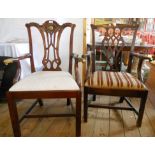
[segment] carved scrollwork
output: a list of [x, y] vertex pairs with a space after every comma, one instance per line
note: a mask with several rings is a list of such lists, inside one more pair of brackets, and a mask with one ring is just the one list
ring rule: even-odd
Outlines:
[[55, 21], [49, 20], [51, 21], [46, 21], [42, 26], [45, 32], [50, 33], [56, 32], [60, 27], [60, 25]]
[[95, 33], [96, 31], [99, 32], [100, 36], [101, 39], [102, 37], [101, 44], [101, 48], [97, 50], [99, 56], [98, 57], [99, 61], [104, 61], [104, 63], [100, 65], [102, 65], [102, 70], [111, 70], [116, 69], [120, 70], [117, 67], [121, 65], [117, 63], [121, 56], [121, 53], [125, 45], [124, 39], [123, 39], [122, 35], [122, 31], [123, 29], [117, 26], [111, 25], [102, 25], [98, 26], [92, 25], [93, 35], [94, 39], [93, 40], [95, 45]]
[[[60, 37], [62, 32], [61, 28], [62, 29], [61, 25], [60, 25], [55, 21], [53, 21], [49, 20], [51, 21], [47, 21], [41, 26], [42, 40], [43, 38], [44, 48], [44, 57], [42, 61], [44, 67], [43, 70], [61, 70], [60, 66], [61, 64], [61, 60], [59, 56], [59, 45]], [[51, 55], [53, 55], [53, 59], [55, 60], [51, 60]]]
[[106, 60], [105, 68], [109, 68], [111, 70], [116, 69], [118, 64], [117, 65], [117, 60], [119, 60], [119, 58], [121, 55], [121, 53], [124, 47], [124, 41], [122, 36], [121, 35], [122, 30], [116, 27], [113, 26], [105, 28], [105, 33], [104, 37], [102, 41], [102, 52]]
[[[28, 31], [30, 48], [30, 53], [32, 54], [31, 61], [32, 66], [31, 69], [33, 73], [35, 70], [34, 60], [33, 55], [33, 50], [32, 32], [31, 28], [34, 27], [37, 29], [41, 36], [43, 44], [43, 53], [44, 51], [42, 62], [43, 66], [43, 70], [54, 71], [62, 70], [61, 69], [60, 64], [61, 66], [61, 60], [59, 54], [59, 48], [61, 35], [64, 29], [68, 27], [70, 28], [69, 40], [69, 56], [71, 57], [73, 50], [73, 34], [75, 26], [74, 24], [70, 23], [65, 23], [61, 25], [59, 25], [56, 21], [50, 20], [49, 20], [40, 25], [37, 23], [32, 22], [26, 25]], [[70, 74], [72, 71], [72, 62], [70, 58], [69, 60], [69, 68]]]
[[[94, 53], [92, 56], [92, 69], [93, 73], [96, 69], [103, 70], [114, 70], [119, 71], [121, 70], [122, 58], [122, 52], [125, 46], [126, 42], [126, 40], [124, 40], [124, 36], [126, 39], [126, 32], [132, 32], [131, 38], [132, 37], [133, 37], [131, 40], [131, 47], [130, 51], [134, 51], [134, 47], [136, 35], [137, 30], [139, 25], [124, 24], [120, 24], [112, 25], [114, 24], [108, 25], [110, 24], [97, 25], [91, 24], [92, 34], [92, 50]], [[97, 42], [97, 35], [99, 40]], [[97, 60], [96, 62], [95, 64], [95, 60]]]

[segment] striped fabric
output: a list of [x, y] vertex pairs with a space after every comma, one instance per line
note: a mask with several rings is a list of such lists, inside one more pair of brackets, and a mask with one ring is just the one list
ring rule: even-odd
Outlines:
[[96, 88], [101, 88], [122, 89], [145, 89], [145, 85], [143, 85], [143, 83], [136, 78], [130, 74], [125, 72], [118, 72], [102, 71], [97, 71], [93, 73], [90, 78], [86, 81], [86, 85], [85, 86]]

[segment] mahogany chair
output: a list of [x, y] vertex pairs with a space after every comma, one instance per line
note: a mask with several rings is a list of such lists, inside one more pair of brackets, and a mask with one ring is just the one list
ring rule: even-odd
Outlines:
[[[56, 21], [48, 20], [41, 25], [37, 23], [30, 23], [25, 25], [28, 31], [29, 43], [29, 49], [30, 53], [20, 57], [5, 61], [7, 64], [11, 61], [20, 61], [23, 59], [29, 58], [30, 60], [32, 74], [26, 77], [18, 82], [9, 89], [7, 96], [10, 115], [14, 136], [21, 136], [20, 123], [25, 118], [48, 117], [71, 117], [71, 116], [76, 118], [76, 136], [81, 136], [81, 95], [80, 82], [78, 70], [78, 65], [79, 59], [77, 54], [73, 54], [73, 36], [75, 24], [70, 23], [66, 23], [59, 25]], [[43, 101], [41, 100], [45, 98], [67, 98], [67, 105], [71, 105], [71, 98], [76, 98], [76, 110], [73, 110], [73, 113], [62, 113], [38, 115], [39, 114], [29, 114], [33, 108], [37, 103], [41, 106], [43, 106]], [[35, 44], [36, 40], [33, 33], [34, 29], [37, 31], [41, 39], [41, 43], [43, 43], [42, 56], [42, 65], [40, 71], [36, 71], [36, 65], [35, 63], [36, 57], [34, 57], [40, 53], [34, 49]], [[24, 115], [20, 118], [18, 116], [16, 101], [18, 99], [36, 99], [36, 102], [32, 104], [32, 106], [26, 111]], [[64, 48], [62, 52], [69, 55], [68, 67], [68, 71], [62, 71], [62, 60], [60, 57], [60, 45], [62, 42], [65, 47], [68, 45], [68, 54], [67, 51], [67, 47], [64, 51]], [[67, 43], [66, 39], [61, 41], [64, 31], [69, 33], [64, 33], [68, 36], [69, 40]], [[75, 77], [76, 81], [74, 79], [72, 75], [72, 65], [74, 64], [75, 73]]]
[[[82, 56], [87, 59], [87, 69], [85, 82], [84, 87], [84, 122], [87, 122], [88, 116], [88, 107], [95, 108], [103, 108], [123, 110], [129, 110], [133, 111], [138, 115], [137, 122], [137, 126], [141, 126], [146, 100], [147, 100], [148, 90], [142, 81], [141, 72], [141, 68], [144, 60], [149, 58], [137, 53], [134, 53], [134, 47], [138, 25], [119, 24], [115, 25], [91, 25], [92, 33], [92, 51], [88, 51], [88, 54]], [[97, 95], [101, 95], [114, 96], [120, 97], [119, 103], [121, 103], [125, 100], [128, 106], [118, 106], [117, 104], [111, 103], [106, 105], [106, 104], [91, 103], [88, 99], [88, 95], [93, 97], [94, 102]], [[125, 43], [125, 35], [127, 31], [130, 32], [130, 52], [129, 61], [127, 71], [128, 72], [122, 71], [122, 53], [126, 46], [129, 46], [127, 41]], [[137, 70], [138, 72], [137, 77], [135, 77], [131, 74], [133, 63], [134, 57], [139, 59]], [[138, 111], [131, 102], [129, 97], [135, 97], [141, 99]], [[101, 29], [104, 33], [102, 37], [102, 41], [100, 43], [96, 41], [96, 30], [98, 33]]]

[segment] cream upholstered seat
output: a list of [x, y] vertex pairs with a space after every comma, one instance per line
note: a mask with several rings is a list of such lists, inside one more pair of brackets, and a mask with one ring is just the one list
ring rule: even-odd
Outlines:
[[33, 73], [29, 76], [20, 81], [11, 87], [9, 91], [11, 92], [14, 91], [40, 91], [57, 90], [79, 90], [79, 87], [75, 81], [70, 73], [63, 71], [38, 71], [40, 72], [35, 72]]
[[124, 89], [137, 90], [141, 90], [146, 89], [145, 85], [139, 80], [132, 75], [126, 72], [120, 72], [104, 71], [97, 71], [93, 73], [86, 82], [85, 85], [87, 87], [97, 88], [118, 89]]

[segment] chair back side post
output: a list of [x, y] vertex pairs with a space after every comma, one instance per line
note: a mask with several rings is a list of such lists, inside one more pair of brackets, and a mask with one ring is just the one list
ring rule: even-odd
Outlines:
[[[29, 46], [31, 57], [30, 56], [31, 67], [31, 71], [34, 72], [36, 71], [34, 61], [33, 45], [32, 36], [32, 28], [36, 28], [39, 32], [41, 36], [41, 38], [43, 42], [43, 49], [44, 55], [42, 60], [43, 70], [48, 71], [60, 71], [62, 70], [60, 66], [61, 64], [61, 59], [59, 55], [59, 48], [61, 35], [65, 28], [70, 28], [69, 45], [69, 66], [68, 70], [72, 75], [72, 62], [73, 44], [73, 36], [74, 32], [75, 24], [67, 23], [60, 25], [55, 21], [51, 20], [49, 20], [47, 21], [41, 25], [40, 25], [37, 23], [32, 23], [26, 24], [27, 29], [28, 33], [29, 41]], [[53, 56], [54, 56], [53, 60], [50, 60], [51, 48], [52, 48], [53, 52]]]
[[35, 68], [33, 58], [33, 48], [32, 39], [31, 28], [31, 24], [27, 24], [24, 26], [26, 26], [28, 34], [29, 44], [29, 50], [31, 55], [30, 56], [30, 63], [31, 65], [30, 64], [31, 68], [31, 72], [35, 72]]
[[[134, 56], [130, 54], [132, 53], [130, 52], [134, 52], [135, 45], [137, 32], [138, 30], [139, 25], [137, 23], [134, 28], [135, 29], [134, 32], [132, 41], [131, 48], [129, 55], [129, 60], [127, 68], [127, 72], [131, 73], [133, 60]], [[138, 74], [140, 74], [139, 72]], [[139, 76], [138, 75], [138, 77], [139, 77]]]
[[131, 51], [129, 52], [133, 52], [135, 47], [136, 38], [137, 32], [139, 25], [136, 25], [135, 28], [132, 41], [131, 47]]
[[69, 24], [71, 28], [70, 41], [69, 54], [69, 71], [71, 75], [72, 73], [72, 61], [73, 47], [73, 38], [75, 27], [77, 25], [73, 24]]
[[95, 72], [95, 51], [96, 49], [95, 44], [96, 46], [95, 41], [95, 25], [91, 24], [92, 34], [92, 72]]

